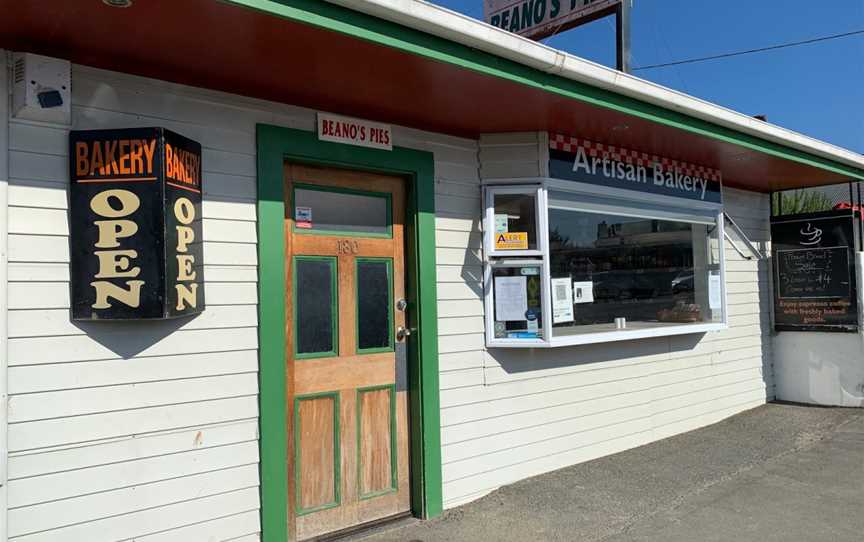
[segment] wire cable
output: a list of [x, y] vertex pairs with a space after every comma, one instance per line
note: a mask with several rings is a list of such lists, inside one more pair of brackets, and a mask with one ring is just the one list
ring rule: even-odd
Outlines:
[[657, 64], [635, 67], [631, 69], [634, 71], [661, 68], [666, 67], [707, 61], [720, 59], [755, 53], [768, 51], [786, 48], [853, 36], [855, 35], [864, 34], [864, 29], [838, 34], [782, 44], [759, 48], [727, 53], [716, 55]]

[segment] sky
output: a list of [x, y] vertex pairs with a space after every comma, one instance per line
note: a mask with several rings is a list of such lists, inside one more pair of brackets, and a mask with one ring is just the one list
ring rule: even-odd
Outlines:
[[[713, 61], [649, 70], [634, 70], [634, 75], [750, 115], [767, 115], [770, 122], [860, 153], [864, 154], [864, 33], [854, 36], [813, 44]], [[864, 0], [633, 0], [632, 21], [632, 64], [636, 67], [762, 47], [864, 29]], [[548, 45], [605, 65], [615, 67], [614, 17], [608, 17], [543, 40]], [[430, 0], [437, 4], [482, 20], [482, 0]]]

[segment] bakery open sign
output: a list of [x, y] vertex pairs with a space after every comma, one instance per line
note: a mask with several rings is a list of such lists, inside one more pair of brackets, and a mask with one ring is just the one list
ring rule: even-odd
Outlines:
[[70, 225], [72, 318], [87, 320], [140, 319], [160, 319], [196, 314], [204, 309], [202, 236], [201, 223], [202, 173], [200, 144], [162, 128], [136, 128], [132, 129], [70, 131]]
[[319, 140], [353, 145], [386, 150], [392, 150], [392, 133], [390, 125], [359, 119], [322, 113], [317, 113], [317, 131]]

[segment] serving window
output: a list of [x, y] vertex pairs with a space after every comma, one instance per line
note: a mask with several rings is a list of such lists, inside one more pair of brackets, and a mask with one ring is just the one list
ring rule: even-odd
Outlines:
[[[487, 345], [492, 346], [560, 346], [708, 331], [726, 327], [723, 257], [723, 233], [722, 206], [714, 203], [683, 201], [656, 195], [649, 197], [630, 191], [606, 189], [576, 183], [546, 180], [539, 186], [486, 187], [486, 247], [494, 246], [505, 206], [514, 200], [500, 196], [524, 195], [536, 202], [537, 250], [518, 258], [502, 258], [500, 250], [487, 250], [486, 269]], [[520, 221], [532, 206], [507, 207], [507, 217], [516, 216], [517, 227], [526, 227]]]

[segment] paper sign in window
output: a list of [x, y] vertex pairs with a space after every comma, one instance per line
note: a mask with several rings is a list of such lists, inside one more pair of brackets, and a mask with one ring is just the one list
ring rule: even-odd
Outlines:
[[503, 276], [494, 278], [495, 310], [495, 319], [498, 321], [525, 321], [527, 308], [527, 280], [525, 276], [520, 276], [510, 277]]
[[573, 281], [573, 303], [577, 304], [582, 303], [594, 303], [593, 286], [593, 281], [585, 281], [579, 282]]
[[574, 320], [573, 301], [573, 290], [570, 276], [562, 278], [551, 278], [552, 288], [552, 297], [553, 323], [571, 322]]
[[297, 227], [302, 228], [312, 228], [312, 207], [298, 206], [295, 209], [295, 223]]
[[722, 298], [721, 279], [720, 275], [710, 275], [708, 284], [709, 288], [709, 308], [713, 310], [720, 309], [722, 305]]
[[495, 234], [495, 250], [528, 250], [528, 232], [504, 232]]

